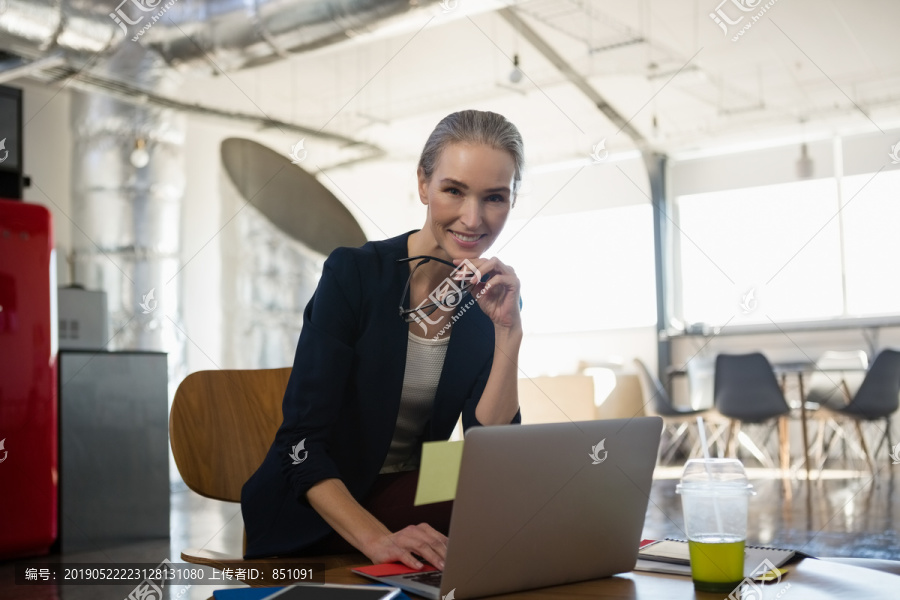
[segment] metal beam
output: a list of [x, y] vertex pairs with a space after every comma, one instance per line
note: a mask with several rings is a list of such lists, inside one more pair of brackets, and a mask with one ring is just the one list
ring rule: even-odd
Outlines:
[[562, 56], [518, 15], [514, 9], [507, 7], [497, 11], [501, 16], [516, 29], [518, 33], [549, 61], [599, 109], [616, 127], [630, 137], [638, 148], [643, 149], [647, 146], [648, 142], [639, 131], [632, 126], [629, 121], [607, 102], [599, 92]]
[[654, 256], [656, 292], [657, 324], [658, 378], [667, 385], [666, 374], [672, 362], [671, 351], [671, 342], [668, 336], [668, 324], [667, 299], [669, 295], [666, 259], [668, 244], [666, 181], [665, 171], [667, 156], [663, 154], [644, 152], [643, 157], [648, 174], [651, 191], [651, 203], [653, 214]]

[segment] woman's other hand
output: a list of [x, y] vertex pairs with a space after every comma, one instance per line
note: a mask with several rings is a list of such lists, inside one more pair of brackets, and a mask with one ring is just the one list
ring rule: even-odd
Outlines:
[[447, 548], [447, 537], [436, 530], [426, 523], [421, 523], [417, 525], [410, 525], [399, 531], [380, 536], [364, 546], [363, 553], [375, 564], [394, 562], [401, 562], [412, 569], [419, 569], [423, 566], [413, 553], [443, 571]]

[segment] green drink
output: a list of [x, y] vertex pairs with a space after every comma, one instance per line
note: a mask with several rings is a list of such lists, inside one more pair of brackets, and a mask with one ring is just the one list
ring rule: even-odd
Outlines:
[[676, 488], [676, 492], [681, 494], [685, 525], [684, 529], [689, 545], [691, 572], [695, 590], [706, 592], [730, 593], [743, 582], [745, 540], [747, 539], [748, 505], [749, 496], [753, 493], [742, 464], [736, 459], [703, 459], [691, 459], [686, 463], [681, 482]]
[[732, 537], [714, 536], [702, 536], [697, 540], [689, 540], [689, 548], [692, 578], [696, 590], [711, 592], [732, 592], [743, 580], [745, 540]]

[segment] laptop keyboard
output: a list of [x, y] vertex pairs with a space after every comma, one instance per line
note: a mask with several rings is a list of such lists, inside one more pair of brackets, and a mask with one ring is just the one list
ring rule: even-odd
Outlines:
[[409, 574], [403, 576], [404, 579], [414, 581], [426, 585], [434, 586], [439, 588], [441, 583], [442, 571], [429, 571], [429, 572]]

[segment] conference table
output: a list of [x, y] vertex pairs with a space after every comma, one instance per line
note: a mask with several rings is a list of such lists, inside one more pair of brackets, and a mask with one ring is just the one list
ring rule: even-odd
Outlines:
[[[800, 600], [861, 599], [872, 600], [900, 598], [900, 576], [867, 568], [811, 558], [802, 558], [786, 566], [788, 572], [780, 582], [754, 586], [743, 594], [743, 600]], [[503, 599], [554, 600], [601, 598], [620, 600], [677, 600], [681, 599], [702, 600], [738, 600], [742, 595], [736, 594], [730, 599], [729, 594], [696, 592], [689, 577], [635, 571], [601, 579], [494, 596], [489, 598]], [[325, 570], [325, 580], [330, 583], [349, 583], [354, 584], [371, 583], [366, 579], [351, 572], [350, 567], [344, 566]], [[466, 600], [460, 597], [454, 600]]]

